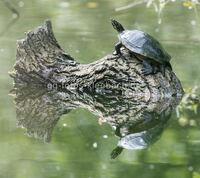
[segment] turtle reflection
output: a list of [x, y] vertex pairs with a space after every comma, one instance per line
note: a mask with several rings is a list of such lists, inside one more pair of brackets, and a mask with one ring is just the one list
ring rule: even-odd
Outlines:
[[154, 97], [147, 98], [143, 96], [132, 96], [128, 97], [122, 94], [105, 94], [101, 93], [97, 94], [86, 93], [74, 91], [61, 91], [32, 88], [22, 88], [18, 87], [13, 89], [10, 93], [16, 97], [14, 97], [16, 108], [17, 125], [20, 127], [25, 128], [28, 135], [38, 139], [42, 139], [46, 142], [50, 142], [51, 136], [54, 128], [61, 116], [68, 113], [72, 110], [79, 108], [84, 108], [101, 118], [101, 122], [105, 122], [111, 126], [116, 128], [115, 133], [119, 138], [118, 146], [112, 151], [111, 156], [112, 159], [116, 158], [124, 149], [142, 149], [158, 140], [165, 126], [167, 121], [170, 117], [172, 111], [178, 104], [181, 98], [152, 98]]
[[159, 140], [168, 120], [170, 119], [171, 113], [166, 113], [164, 112], [160, 114], [160, 115], [154, 112], [144, 112], [141, 116], [140, 120], [138, 124], [132, 124], [124, 126], [126, 127], [120, 126], [118, 126], [116, 130], [116, 134], [120, 139], [118, 143], [116, 148], [111, 152], [111, 159], [115, 159], [123, 150], [124, 149], [135, 150], [144, 149], [158, 140]]

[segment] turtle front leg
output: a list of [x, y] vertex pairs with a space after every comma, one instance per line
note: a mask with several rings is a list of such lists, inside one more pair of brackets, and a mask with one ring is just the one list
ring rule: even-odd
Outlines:
[[151, 65], [145, 60], [143, 61], [143, 65], [142, 74], [144, 75], [148, 75], [153, 73], [153, 69]]
[[165, 67], [162, 63], [159, 67], [161, 74], [162, 72], [163, 77], [165, 77]]
[[121, 55], [120, 47], [121, 48], [122, 47], [122, 43], [120, 42], [118, 42], [115, 46], [115, 51], [113, 51], [113, 55]]

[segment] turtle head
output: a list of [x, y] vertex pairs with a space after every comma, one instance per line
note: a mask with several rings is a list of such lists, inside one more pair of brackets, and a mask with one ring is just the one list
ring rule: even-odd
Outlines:
[[119, 32], [117, 33], [120, 33], [124, 31], [125, 30], [121, 24], [115, 20], [111, 18], [110, 20], [112, 25], [113, 25], [113, 28]]

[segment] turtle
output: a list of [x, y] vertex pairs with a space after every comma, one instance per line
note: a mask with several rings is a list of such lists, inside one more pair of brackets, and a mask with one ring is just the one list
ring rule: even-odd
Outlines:
[[118, 22], [115, 20], [111, 18], [110, 20], [113, 27], [118, 33], [119, 42], [115, 45], [115, 50], [112, 55], [117, 55], [121, 56], [122, 54], [120, 50], [121, 47], [124, 47], [129, 50], [130, 53], [143, 63], [142, 74], [147, 75], [156, 73], [155, 72], [155, 66], [157, 66], [164, 77], [165, 75], [165, 67], [169, 67], [172, 70], [171, 64], [169, 62], [171, 58], [171, 56], [166, 52], [161, 44], [153, 37], [147, 33], [139, 30], [125, 30], [123, 26]]

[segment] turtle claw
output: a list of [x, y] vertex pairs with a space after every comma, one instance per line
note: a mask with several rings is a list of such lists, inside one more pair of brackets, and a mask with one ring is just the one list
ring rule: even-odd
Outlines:
[[143, 75], [148, 75], [152, 73], [153, 73], [153, 72], [152, 68], [146, 68], [148, 67], [144, 68], [141, 70]]
[[121, 57], [123, 55], [121, 53], [117, 53], [117, 51], [115, 49], [112, 53], [114, 56]]
[[112, 53], [114, 55], [121, 55], [121, 52], [117, 52], [115, 49]]
[[118, 55], [115, 49], [112, 53], [114, 55]]
[[144, 75], [148, 75], [153, 73], [153, 69], [151, 65], [146, 61], [144, 59], [143, 64], [144, 66], [142, 70], [142, 74]]

